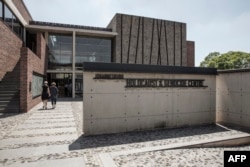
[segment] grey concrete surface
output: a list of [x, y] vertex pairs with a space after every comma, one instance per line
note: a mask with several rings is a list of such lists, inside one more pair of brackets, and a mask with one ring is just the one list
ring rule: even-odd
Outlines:
[[171, 129], [162, 129], [151, 131], [145, 131], [92, 136], [84, 136], [82, 130], [82, 101], [73, 101], [68, 99], [59, 101], [56, 109], [41, 110], [42, 104], [35, 106], [29, 113], [21, 114], [0, 114], [0, 166], [25, 167], [53, 167], [57, 166], [64, 167], [82, 167], [86, 166], [90, 167], [94, 166], [99, 167], [105, 166], [109, 167], [114, 166], [114, 167], [161, 166], [223, 166], [223, 154], [224, 150], [246, 150], [250, 151], [250, 145], [234, 147], [222, 147], [210, 148], [212, 147], [182, 149], [181, 147], [189, 144], [213, 141], [218, 139], [235, 137], [240, 136], [246, 136], [250, 134], [248, 130], [236, 128], [231, 128], [215, 125], [209, 125]]

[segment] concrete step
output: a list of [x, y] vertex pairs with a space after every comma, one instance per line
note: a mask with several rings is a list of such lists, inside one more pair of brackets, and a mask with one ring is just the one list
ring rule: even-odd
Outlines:
[[20, 86], [18, 85], [1, 85], [0, 83], [0, 90], [11, 90], [9, 91], [14, 90], [19, 90]]
[[0, 113], [19, 113], [20, 111], [20, 109], [19, 108], [15, 108], [11, 109], [12, 108], [8, 109], [10, 108], [0, 108]]

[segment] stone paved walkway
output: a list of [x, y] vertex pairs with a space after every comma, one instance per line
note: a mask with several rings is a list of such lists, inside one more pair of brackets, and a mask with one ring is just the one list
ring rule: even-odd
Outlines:
[[250, 145], [232, 148], [203, 148], [181, 149], [171, 149], [172, 146], [195, 141], [199, 141], [228, 136], [242, 135], [249, 134], [249, 132], [232, 129], [228, 129], [215, 125], [198, 126], [194, 127], [137, 132], [124, 133], [108, 135], [88, 136], [82, 136], [82, 101], [59, 101], [56, 109], [41, 110], [42, 104], [37, 105], [29, 113], [21, 114], [0, 114], [0, 166], [25, 167], [53, 167], [57, 166], [64, 167], [103, 166], [112, 167], [128, 167], [146, 166], [150, 167], [155, 166], [159, 167], [166, 166], [223, 166], [223, 150], [250, 150]]

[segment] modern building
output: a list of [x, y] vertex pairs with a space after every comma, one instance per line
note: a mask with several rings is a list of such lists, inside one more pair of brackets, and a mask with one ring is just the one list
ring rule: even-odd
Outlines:
[[175, 66], [194, 66], [194, 42], [186, 40], [186, 23], [136, 16], [121, 14], [116, 14], [106, 28], [76, 25], [42, 22], [33, 20], [27, 8], [22, 0], [0, 0], [0, 102], [0, 112], [26, 112], [41, 101], [40, 96], [40, 91], [43, 80], [53, 81], [57, 83], [59, 90], [60, 97], [70, 97], [75, 98], [82, 97], [83, 88], [83, 62], [110, 62], [130, 64], [145, 64]]

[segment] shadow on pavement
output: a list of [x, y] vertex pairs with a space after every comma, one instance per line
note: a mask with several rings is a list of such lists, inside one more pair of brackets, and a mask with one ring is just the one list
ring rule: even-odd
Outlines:
[[27, 113], [0, 113], [0, 119], [3, 118], [11, 117], [20, 115], [25, 114]]
[[159, 140], [168, 139], [198, 135], [202, 135], [214, 133], [230, 131], [227, 129], [222, 127], [215, 124], [209, 124], [211, 125], [196, 126], [180, 128], [168, 129], [151, 130], [147, 131], [138, 131], [121, 133], [100, 135], [86, 136], [82, 135], [75, 141], [71, 144], [69, 146], [69, 150], [77, 150], [84, 149], [101, 147], [117, 145], [128, 144], [136, 143], [141, 142], [154, 141]]

